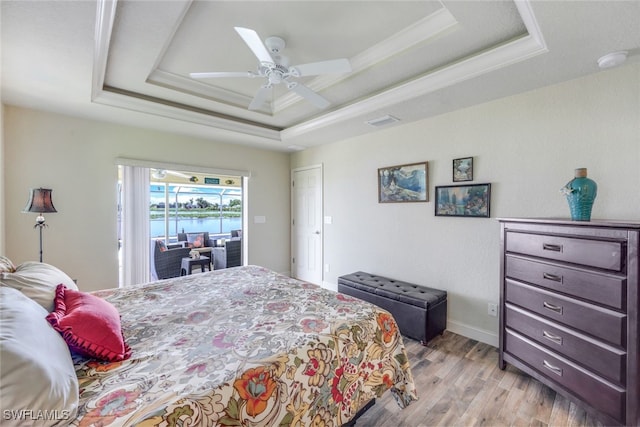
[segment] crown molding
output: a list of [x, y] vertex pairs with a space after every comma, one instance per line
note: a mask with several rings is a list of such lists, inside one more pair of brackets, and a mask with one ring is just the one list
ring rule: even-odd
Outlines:
[[94, 98], [93, 102], [97, 103], [152, 115], [206, 126], [234, 133], [240, 133], [267, 139], [270, 142], [281, 141], [279, 129], [256, 123], [218, 116], [215, 113], [190, 107], [167, 103], [163, 100], [151, 98], [135, 93], [122, 91], [114, 88], [105, 87], [98, 96]]
[[283, 130], [282, 135], [283, 141], [338, 123], [380, 110], [384, 106], [392, 105], [433, 92], [446, 87], [516, 63], [540, 54], [549, 52], [528, 0], [517, 0], [515, 3], [527, 30], [527, 35], [515, 40], [426, 74], [422, 76], [376, 95], [308, 121], [296, 125]]
[[246, 120], [241, 120], [224, 117], [223, 115], [201, 109], [193, 108], [127, 91], [106, 87], [105, 82], [106, 70], [110, 43], [117, 5], [117, 0], [98, 0], [97, 5], [95, 38], [92, 83], [92, 93], [91, 98], [94, 103], [120, 108], [207, 126], [235, 133], [241, 133], [267, 139], [271, 141], [281, 141], [279, 129]]
[[205, 83], [160, 69], [156, 69], [150, 73], [146, 83], [148, 83], [167, 88], [190, 95], [207, 99], [214, 102], [222, 102], [240, 108], [246, 112], [246, 106], [251, 102], [252, 98], [248, 96], [226, 89], [209, 85]]
[[[527, 35], [489, 50], [433, 71], [373, 96], [282, 130], [254, 122], [143, 95], [104, 86], [109, 47], [118, 0], [97, 0], [95, 53], [93, 64], [92, 97], [93, 102], [212, 127], [227, 131], [265, 138], [271, 141], [284, 141], [379, 110], [384, 107], [402, 102], [519, 62], [548, 51], [545, 41], [531, 7], [530, 0], [515, 0], [515, 4], [527, 31]], [[379, 62], [381, 56], [388, 58], [413, 44], [422, 42], [452, 28], [457, 22], [444, 8], [426, 17], [415, 25], [354, 57], [352, 65], [357, 73]], [[322, 76], [308, 85], [315, 91], [335, 84], [345, 76]], [[278, 99], [276, 107], [279, 111], [296, 102], [297, 95], [287, 96]], [[175, 78], [159, 70], [152, 78], [168, 83], [175, 82]], [[239, 100], [231, 94], [226, 94], [232, 99]]]
[[117, 0], [97, 0], [96, 21], [92, 78], [91, 99], [95, 99], [101, 92], [104, 84], [110, 41], [116, 12]]
[[[408, 27], [366, 50], [349, 59], [352, 69], [351, 73], [336, 75], [330, 74], [319, 76], [306, 84], [309, 88], [317, 92], [339, 83], [351, 77], [356, 74], [387, 60], [396, 55], [411, 48], [416, 45], [439, 36], [453, 28], [458, 22], [455, 18], [446, 8], [442, 7]], [[288, 93], [275, 100], [273, 108], [274, 114], [283, 110], [298, 102], [303, 101], [302, 97], [292, 92]]]

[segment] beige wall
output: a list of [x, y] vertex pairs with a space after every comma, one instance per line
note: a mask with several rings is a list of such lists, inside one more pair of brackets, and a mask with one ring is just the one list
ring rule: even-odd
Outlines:
[[[128, 157], [236, 169], [250, 170], [250, 262], [284, 272], [289, 271], [289, 171], [293, 168], [323, 163], [324, 169], [324, 216], [332, 216], [332, 224], [324, 226], [324, 261], [330, 269], [323, 279], [328, 287], [336, 287], [337, 277], [360, 269], [448, 290], [449, 329], [489, 343], [497, 343], [497, 318], [487, 316], [487, 304], [499, 299], [499, 226], [496, 218], [513, 216], [568, 217], [568, 206], [558, 189], [571, 179], [575, 167], [586, 167], [599, 186], [593, 217], [640, 220], [640, 67], [636, 64], [379, 132], [311, 149], [290, 156], [185, 137], [4, 106], [4, 150], [5, 198], [0, 213], [6, 224], [4, 253], [18, 262], [37, 258], [37, 236], [31, 215], [21, 213], [31, 187], [51, 186], [59, 213], [46, 216], [50, 227], [45, 230], [45, 261], [58, 265], [79, 281], [80, 289], [89, 290], [111, 287], [117, 283], [117, 262], [115, 258], [115, 157]], [[433, 186], [452, 184], [451, 159], [474, 156], [474, 183], [492, 182], [491, 219], [434, 217]], [[376, 174], [379, 167], [428, 160], [431, 202], [412, 204], [378, 204]], [[252, 224], [255, 215], [267, 216], [267, 224]]]
[[[125, 157], [208, 167], [251, 171], [249, 182], [249, 263], [261, 265], [282, 272], [289, 272], [289, 154], [223, 144], [200, 139], [24, 109], [12, 106], [4, 106], [4, 144], [5, 202], [1, 208], [6, 222], [5, 245], [4, 253], [16, 263], [38, 259], [38, 231], [33, 229], [35, 215], [20, 213], [27, 201], [29, 189], [40, 186], [53, 189], [53, 201], [58, 213], [45, 215], [49, 227], [44, 230], [44, 261], [59, 267], [77, 280], [81, 290], [93, 290], [117, 286], [118, 274], [116, 222], [116, 193], [117, 171], [114, 158]], [[253, 216], [266, 216], [265, 224], [253, 224]]]
[[[569, 217], [568, 205], [558, 190], [572, 178], [574, 168], [587, 166], [590, 176], [600, 186], [592, 217], [640, 220], [640, 65], [636, 64], [413, 123], [395, 127], [369, 135], [311, 149], [292, 155], [291, 168], [323, 163], [324, 167], [324, 216], [332, 216], [332, 223], [324, 228], [324, 261], [330, 268], [324, 279], [326, 287], [336, 287], [338, 276], [360, 270], [448, 290], [448, 328], [496, 345], [498, 318], [487, 316], [487, 304], [499, 300], [499, 224], [496, 217]], [[452, 159], [474, 156], [474, 183], [492, 183], [491, 219], [434, 217], [434, 185], [452, 185]], [[425, 161], [429, 161], [430, 199], [428, 203], [396, 204], [377, 204], [377, 167]]]

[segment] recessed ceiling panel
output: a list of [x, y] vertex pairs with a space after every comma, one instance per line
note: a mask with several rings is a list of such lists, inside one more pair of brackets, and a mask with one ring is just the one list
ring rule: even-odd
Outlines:
[[[236, 26], [250, 28], [256, 31], [264, 41], [268, 36], [279, 36], [287, 43], [282, 54], [288, 57], [291, 65], [308, 63], [338, 58], [350, 58], [398, 32], [441, 7], [439, 2], [403, 2], [357, 1], [335, 2], [331, 1], [233, 2], [198, 2], [193, 3], [186, 14], [158, 65], [159, 69], [187, 77], [190, 72], [221, 71], [256, 71], [258, 60], [234, 30]], [[207, 79], [207, 84], [252, 97], [263, 82], [259, 79], [233, 78]]]
[[[122, 1], [118, 3], [105, 82], [108, 86], [175, 103], [190, 105], [200, 110], [283, 128], [295, 125], [405, 83], [435, 70], [526, 34], [526, 29], [513, 2], [368, 1], [338, 2], [316, 1], [255, 1], [134, 2]], [[276, 84], [264, 108], [257, 112], [247, 110], [254, 96], [266, 82], [265, 78], [234, 77], [195, 79], [189, 77], [190, 72], [256, 72], [259, 60], [235, 30], [236, 26], [254, 29], [263, 40], [271, 36], [281, 37], [287, 44], [282, 52], [292, 65], [342, 58], [351, 60], [353, 72], [339, 76], [314, 76], [291, 79], [307, 86], [329, 101], [330, 106], [322, 111], [281, 84]]]

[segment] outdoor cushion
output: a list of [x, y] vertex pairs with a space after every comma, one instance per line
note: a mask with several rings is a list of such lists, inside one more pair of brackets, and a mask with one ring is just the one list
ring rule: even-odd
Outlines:
[[205, 238], [204, 233], [199, 233], [197, 234], [188, 234], [187, 237], [188, 247], [193, 248], [200, 248], [205, 246]]

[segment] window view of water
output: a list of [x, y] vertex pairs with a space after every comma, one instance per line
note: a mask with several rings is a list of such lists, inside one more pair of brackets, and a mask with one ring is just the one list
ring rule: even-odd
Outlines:
[[[177, 238], [177, 233], [182, 231], [187, 232], [208, 232], [211, 234], [229, 234], [231, 230], [242, 229], [242, 217], [222, 217], [224, 218], [213, 217], [209, 218], [180, 218], [176, 221], [173, 217], [169, 219], [169, 237]], [[157, 237], [164, 237], [165, 229], [165, 223], [164, 218], [150, 220], [150, 235], [152, 238]]]
[[167, 183], [153, 183], [150, 187], [150, 238], [165, 238], [165, 227], [168, 222], [168, 236], [170, 240], [175, 240], [179, 232], [207, 232], [211, 235], [230, 234], [231, 230], [242, 229], [242, 189], [238, 188], [217, 186]]

